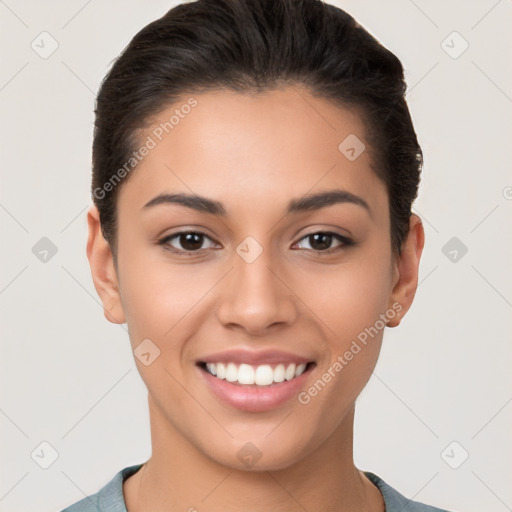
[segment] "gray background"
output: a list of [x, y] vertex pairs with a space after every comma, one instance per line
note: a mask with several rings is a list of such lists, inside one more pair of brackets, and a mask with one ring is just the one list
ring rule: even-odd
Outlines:
[[[400, 327], [386, 330], [382, 352], [375, 373], [358, 401], [355, 431], [355, 462], [359, 468], [375, 472], [408, 497], [452, 510], [500, 512], [512, 509], [512, 475], [511, 286], [512, 239], [511, 112], [512, 100], [511, 1], [343, 0], [334, 3], [348, 11], [403, 61], [409, 85], [408, 101], [425, 157], [423, 180], [414, 210], [424, 221], [426, 240], [416, 301]], [[0, 0], [0, 144], [2, 257], [0, 267], [1, 345], [0, 370], [0, 511], [55, 511], [96, 491], [125, 466], [142, 462], [150, 456], [149, 422], [145, 388], [133, 362], [126, 327], [107, 323], [93, 285], [86, 255], [86, 212], [91, 203], [89, 192], [94, 95], [111, 62], [141, 27], [165, 13], [175, 3], [167, 1], [56, 1]], [[51, 39], [42, 33], [47, 30], [59, 47], [45, 59], [31, 47], [32, 42], [39, 52], [51, 50]], [[46, 236], [58, 250], [40, 261]]]

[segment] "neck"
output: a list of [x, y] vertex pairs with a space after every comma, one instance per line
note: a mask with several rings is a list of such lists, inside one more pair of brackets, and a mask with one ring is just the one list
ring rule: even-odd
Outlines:
[[154, 405], [150, 403], [151, 433], [153, 452], [151, 457], [137, 473], [125, 481], [123, 489], [128, 512], [138, 512], [171, 510], [221, 512], [229, 512], [249, 509], [253, 512], [263, 512], [270, 509], [286, 511], [331, 509], [341, 512], [350, 511], [384, 511], [384, 502], [380, 492], [353, 464], [353, 433], [354, 405], [346, 415], [338, 427], [326, 441], [296, 463], [284, 469], [266, 471], [240, 470], [224, 466], [207, 457], [166, 421]]

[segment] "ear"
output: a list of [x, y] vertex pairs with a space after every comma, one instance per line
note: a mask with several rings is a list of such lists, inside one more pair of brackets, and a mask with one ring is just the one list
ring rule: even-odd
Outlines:
[[388, 327], [395, 327], [399, 325], [401, 320], [411, 306], [417, 289], [418, 279], [419, 264], [424, 244], [424, 229], [420, 217], [415, 214], [411, 214], [409, 229], [408, 235], [402, 246], [402, 250], [400, 255], [395, 257], [393, 265], [394, 270], [393, 287], [390, 297], [388, 307], [391, 308], [398, 303], [402, 306], [400, 313], [386, 323]]
[[117, 273], [114, 265], [113, 256], [109, 244], [105, 239], [101, 230], [99, 214], [98, 210], [96, 206], [92, 206], [87, 213], [88, 231], [87, 255], [95, 288], [103, 304], [105, 318], [112, 323], [121, 324], [126, 322], [119, 290]]

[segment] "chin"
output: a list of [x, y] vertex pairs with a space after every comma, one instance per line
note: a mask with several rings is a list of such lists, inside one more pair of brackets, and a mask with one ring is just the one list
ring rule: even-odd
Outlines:
[[255, 436], [245, 435], [246, 442], [239, 439], [231, 439], [228, 445], [226, 439], [220, 440], [216, 446], [209, 445], [202, 450], [205, 455], [215, 462], [234, 470], [256, 472], [281, 470], [291, 467], [304, 457], [305, 452], [312, 451], [314, 447], [309, 450], [306, 449], [307, 441], [303, 439], [295, 439], [282, 433], [271, 440], [266, 432]]

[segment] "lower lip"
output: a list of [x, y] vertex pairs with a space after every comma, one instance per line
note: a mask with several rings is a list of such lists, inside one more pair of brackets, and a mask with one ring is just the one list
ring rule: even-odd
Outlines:
[[304, 386], [305, 382], [308, 378], [314, 366], [312, 365], [307, 370], [299, 376], [287, 381], [272, 384], [267, 386], [243, 385], [236, 383], [232, 383], [224, 379], [220, 379], [212, 375], [204, 369], [198, 366], [198, 370], [203, 376], [212, 391], [221, 401], [230, 406], [242, 411], [253, 412], [262, 412], [271, 410], [282, 405], [297, 395]]

